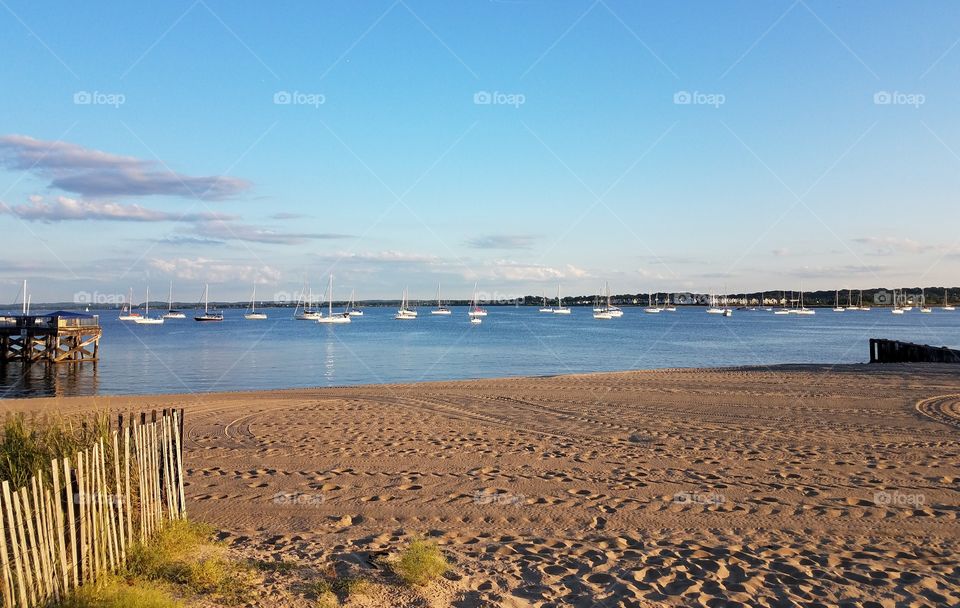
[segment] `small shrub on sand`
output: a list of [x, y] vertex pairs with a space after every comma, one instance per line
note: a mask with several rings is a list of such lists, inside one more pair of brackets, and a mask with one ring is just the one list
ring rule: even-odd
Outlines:
[[418, 539], [413, 541], [401, 554], [399, 558], [395, 563], [393, 568], [396, 573], [406, 584], [414, 586], [424, 585], [443, 575], [448, 568], [448, 563], [438, 546], [434, 543]]
[[59, 602], [52, 604], [52, 608], [181, 608], [182, 604], [173, 598], [167, 591], [151, 584], [141, 581], [130, 584], [116, 577], [109, 577], [95, 584], [88, 584], [81, 587]]

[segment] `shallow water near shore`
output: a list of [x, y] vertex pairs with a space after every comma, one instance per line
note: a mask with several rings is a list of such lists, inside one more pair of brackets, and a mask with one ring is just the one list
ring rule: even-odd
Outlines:
[[242, 310], [227, 310], [223, 323], [198, 323], [189, 318], [152, 326], [120, 322], [115, 311], [100, 311], [103, 333], [98, 364], [0, 367], [0, 397], [181, 393], [409, 382], [511, 376], [530, 376], [637, 369], [814, 363], [831, 364], [867, 362], [869, 338], [885, 338], [960, 348], [960, 313], [937, 310], [930, 314], [891, 315], [888, 309], [839, 313], [820, 308], [814, 316], [778, 316], [766, 311], [737, 311], [729, 318], [706, 314], [703, 308], [680, 308], [676, 313], [645, 314], [640, 308], [626, 308], [623, 318], [603, 321], [593, 319], [590, 307], [575, 308], [569, 317], [540, 313], [533, 307], [492, 307], [481, 325], [470, 325], [465, 308], [455, 308], [452, 316], [433, 316], [424, 307], [415, 321], [395, 321], [393, 308], [368, 308], [350, 324], [333, 326], [293, 320], [291, 309], [266, 309], [268, 320], [245, 321]]

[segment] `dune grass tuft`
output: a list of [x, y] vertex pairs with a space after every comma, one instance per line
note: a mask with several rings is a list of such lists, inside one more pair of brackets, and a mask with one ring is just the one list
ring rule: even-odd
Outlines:
[[109, 438], [109, 416], [103, 413], [88, 417], [80, 421], [49, 415], [26, 417], [23, 413], [6, 414], [0, 429], [0, 480], [8, 480], [14, 488], [22, 487], [28, 484], [31, 477], [42, 471], [49, 471], [51, 460], [68, 456], [73, 457], [77, 452], [93, 446], [99, 438]]
[[96, 583], [84, 585], [59, 602], [53, 604], [51, 608], [182, 608], [182, 604], [171, 596], [169, 592], [159, 586], [143, 581], [136, 581], [131, 584], [117, 577], [108, 577]]
[[227, 559], [223, 548], [214, 543], [212, 527], [184, 520], [173, 522], [153, 536], [145, 545], [137, 544], [129, 551], [127, 568], [129, 576], [177, 585], [185, 593], [215, 597], [222, 602], [233, 603], [241, 601], [254, 584], [251, 568], [242, 563]]
[[396, 574], [407, 584], [413, 586], [420, 586], [425, 585], [443, 575], [449, 567], [447, 560], [436, 543], [416, 539], [400, 554], [399, 558], [394, 564], [393, 568]]

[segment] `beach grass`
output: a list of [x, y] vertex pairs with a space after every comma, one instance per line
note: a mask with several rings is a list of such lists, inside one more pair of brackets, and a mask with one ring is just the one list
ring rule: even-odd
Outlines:
[[145, 581], [128, 581], [112, 575], [94, 583], [82, 586], [60, 601], [52, 604], [52, 608], [180, 608], [184, 605], [172, 596], [168, 589]]
[[52, 415], [33, 415], [28, 418], [22, 413], [12, 413], [4, 417], [0, 434], [0, 480], [8, 480], [15, 489], [29, 484], [31, 478], [42, 471], [49, 471], [52, 460], [67, 457], [73, 458], [77, 452], [91, 447], [100, 439], [109, 437], [109, 416], [104, 413], [95, 414], [78, 421]]

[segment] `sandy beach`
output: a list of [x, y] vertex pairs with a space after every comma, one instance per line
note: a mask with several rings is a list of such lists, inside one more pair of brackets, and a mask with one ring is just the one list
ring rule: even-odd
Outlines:
[[[215, 525], [234, 553], [253, 559], [295, 561], [295, 567], [267, 575], [251, 605], [313, 606], [301, 583], [324, 572], [352, 573], [374, 581], [367, 595], [348, 599], [348, 606], [727, 606], [746, 605], [943, 606], [960, 604], [960, 375], [956, 366], [916, 365], [800, 366], [718, 370], [672, 370], [248, 393], [2, 401], [5, 410], [130, 411], [176, 406], [186, 407], [188, 494], [190, 517]], [[382, 561], [417, 536], [436, 539], [453, 565], [444, 579], [423, 590], [402, 588], [386, 571]]]

